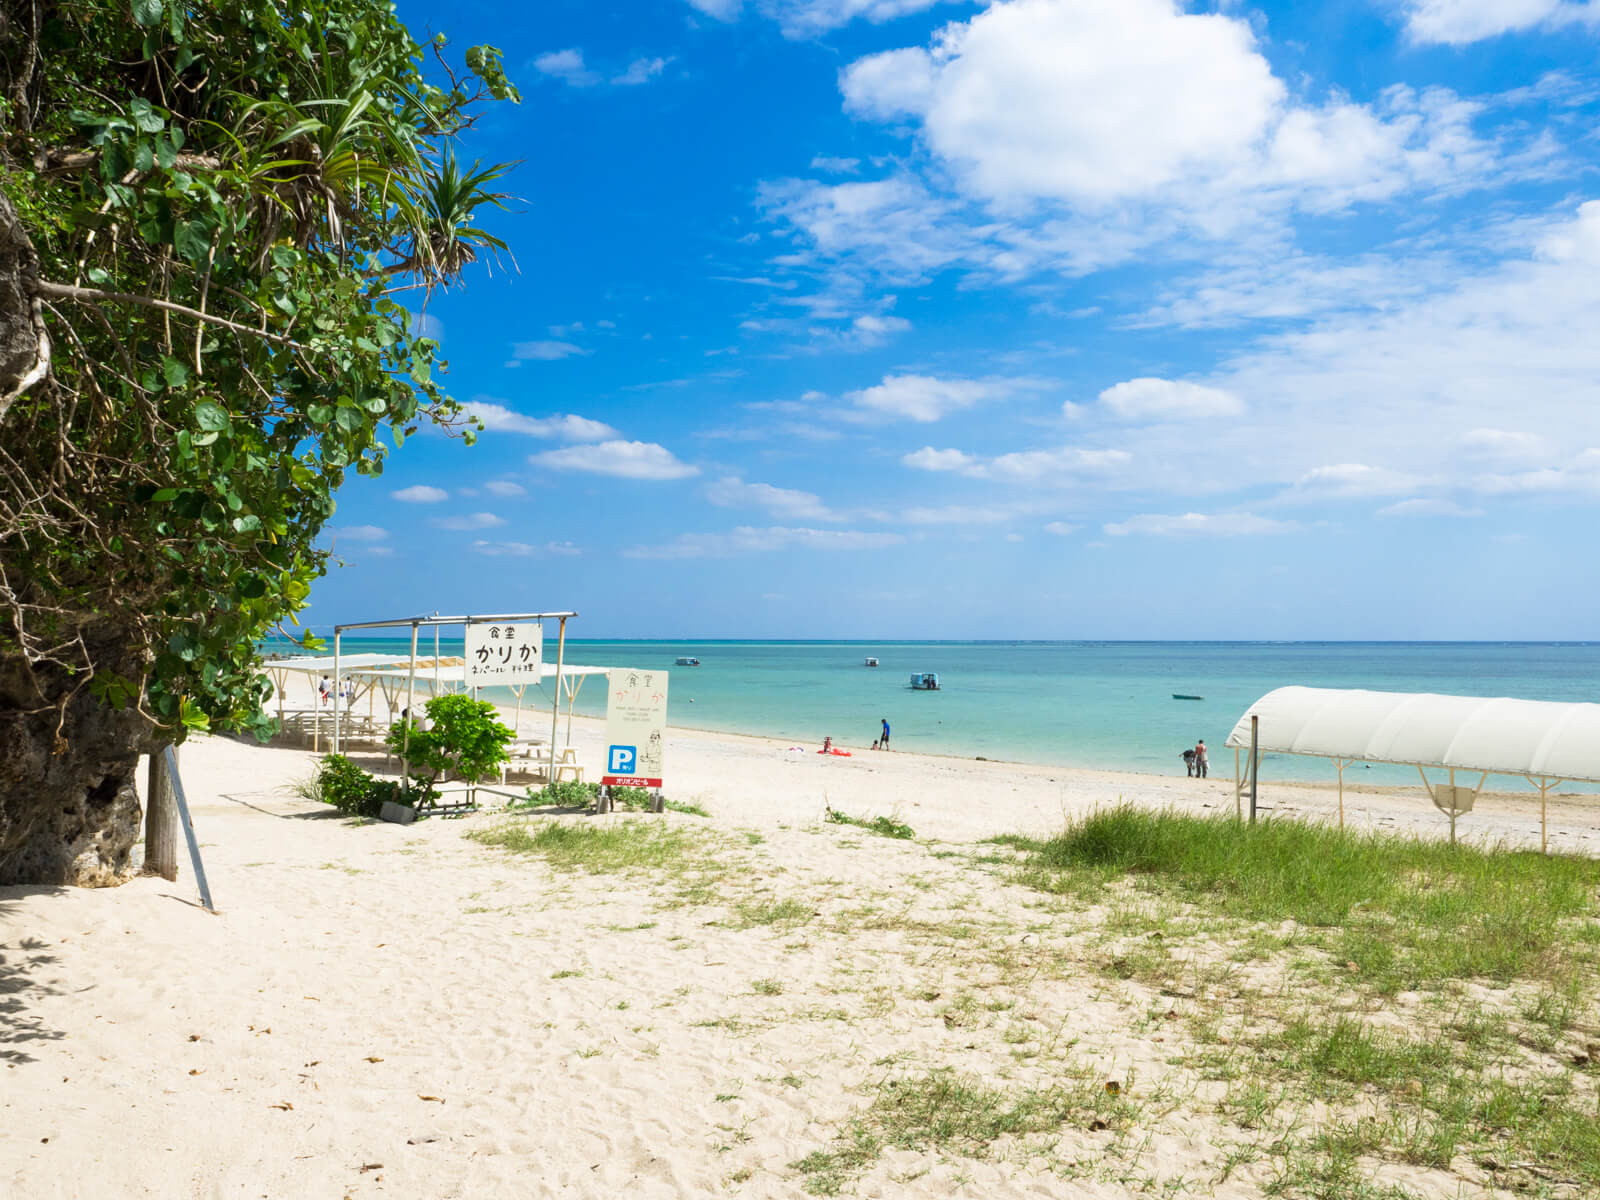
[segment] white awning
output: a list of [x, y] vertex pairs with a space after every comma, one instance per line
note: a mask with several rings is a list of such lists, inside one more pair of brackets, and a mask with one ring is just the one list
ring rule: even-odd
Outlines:
[[1261, 751], [1349, 760], [1430, 766], [1567, 781], [1600, 782], [1600, 704], [1315, 688], [1294, 686], [1275, 689], [1250, 706], [1226, 739], [1226, 746], [1249, 748], [1252, 715], [1259, 717], [1258, 740]]

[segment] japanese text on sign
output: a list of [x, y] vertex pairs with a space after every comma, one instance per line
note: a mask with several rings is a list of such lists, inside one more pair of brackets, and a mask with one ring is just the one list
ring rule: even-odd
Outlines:
[[605, 771], [601, 781], [604, 785], [649, 788], [662, 787], [668, 686], [668, 673], [664, 671], [614, 669], [608, 673], [607, 744]]
[[465, 638], [466, 682], [469, 687], [498, 686], [541, 682], [543, 627], [540, 623], [519, 624], [467, 624]]

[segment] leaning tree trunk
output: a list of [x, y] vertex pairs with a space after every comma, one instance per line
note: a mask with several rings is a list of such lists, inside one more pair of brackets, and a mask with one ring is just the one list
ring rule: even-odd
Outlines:
[[[148, 765], [145, 831], [144, 873], [158, 875], [169, 881], [176, 881], [178, 874], [177, 839], [179, 819], [171, 772], [163, 748], [151, 751]], [[173, 749], [174, 761], [178, 752]]]

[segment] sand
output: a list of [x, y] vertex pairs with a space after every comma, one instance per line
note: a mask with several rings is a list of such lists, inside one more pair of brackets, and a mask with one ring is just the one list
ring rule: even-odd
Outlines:
[[[978, 1157], [954, 1150], [892, 1148], [841, 1179], [845, 1193], [872, 1196], [1123, 1196], [1148, 1183], [1151, 1194], [1261, 1196], [1271, 1173], [1263, 1163], [1221, 1172], [1231, 1135], [1214, 1113], [1218, 1087], [1186, 1062], [1181, 999], [1095, 974], [1044, 970], [1089, 950], [1085, 932], [989, 860], [982, 839], [1004, 831], [1048, 833], [1073, 814], [1119, 800], [1196, 812], [1233, 810], [1233, 783], [1001, 764], [861, 749], [837, 760], [761, 738], [678, 731], [668, 751], [669, 794], [712, 815], [561, 817], [572, 822], [657, 821], [694, 839], [703, 891], [685, 896], [691, 876], [573, 874], [468, 839], [505, 819], [491, 813], [403, 826], [349, 822], [288, 790], [316, 761], [307, 750], [204, 737], [184, 747], [182, 768], [219, 915], [200, 910], [186, 863], [178, 884], [146, 877], [109, 891], [0, 887], [0, 1195], [23, 1197], [200, 1197], [795, 1196], [819, 1178], [798, 1162], [830, 1147], [888, 1079], [940, 1070], [1007, 1089], [1123, 1083], [1142, 1105], [1132, 1127], [1101, 1130], [1074, 1121], [1047, 1137], [1005, 1138]], [[1419, 795], [1346, 792], [1351, 824], [1442, 833], [1446, 823]], [[1492, 797], [1462, 831], [1538, 845], [1538, 799]], [[1579, 851], [1600, 844], [1585, 798], [1552, 801], [1552, 845]], [[825, 804], [856, 815], [897, 814], [919, 837], [895, 842], [821, 820]], [[1431, 1197], [1481, 1194], [1448, 1172], [1393, 1166], [1383, 1177]], [[1332, 790], [1278, 785], [1261, 794], [1274, 809], [1326, 818], [1336, 805]], [[583, 761], [597, 763], [601, 723], [573, 722]]]

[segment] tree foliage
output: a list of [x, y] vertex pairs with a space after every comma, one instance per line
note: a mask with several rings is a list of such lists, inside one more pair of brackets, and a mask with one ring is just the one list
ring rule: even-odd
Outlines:
[[[439, 346], [418, 332], [406, 305], [455, 282], [473, 261], [508, 257], [505, 245], [474, 222], [507, 199], [493, 188], [508, 168], [461, 162], [456, 144], [488, 101], [518, 99], [494, 47], [468, 49], [462, 74], [452, 72], [443, 37], [421, 46], [381, 0], [3, 0], [0, 18], [0, 256], [15, 250], [14, 284], [27, 310], [0, 313], [10, 332], [30, 332], [38, 356], [0, 378], [0, 664], [24, 671], [36, 713], [60, 717], [87, 692], [100, 706], [143, 708], [163, 740], [180, 740], [186, 728], [259, 725], [264, 683], [254, 674], [258, 638], [301, 608], [328, 558], [314, 541], [335, 511], [335, 492], [350, 472], [372, 476], [423, 420], [459, 425], [460, 411], [441, 389]], [[94, 651], [108, 633], [133, 652], [114, 666]]]
[[469, 782], [486, 782], [493, 779], [497, 768], [508, 760], [506, 746], [514, 736], [513, 730], [503, 724], [494, 705], [463, 694], [433, 696], [424, 707], [429, 721], [426, 727], [410, 718], [391, 727], [385, 739], [389, 749], [407, 760], [412, 781], [425, 793], [431, 792], [436, 781], [447, 772]]

